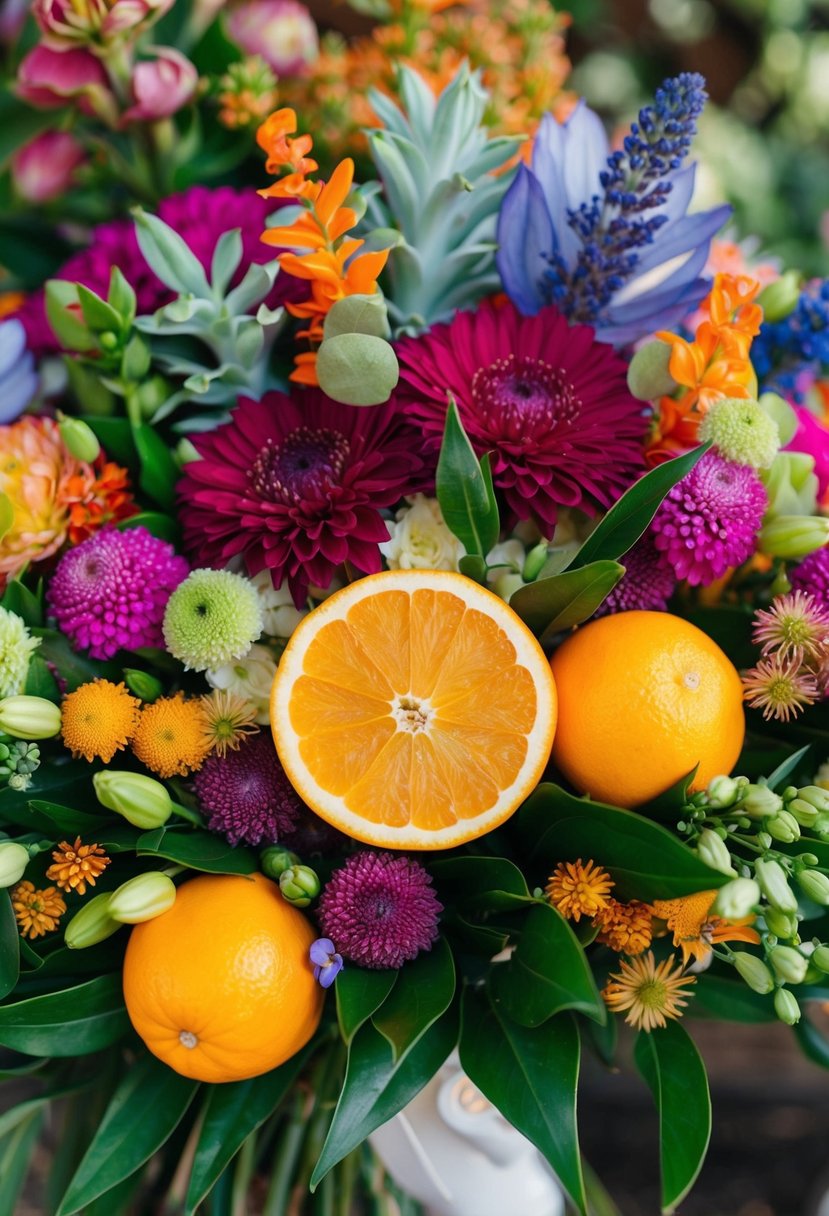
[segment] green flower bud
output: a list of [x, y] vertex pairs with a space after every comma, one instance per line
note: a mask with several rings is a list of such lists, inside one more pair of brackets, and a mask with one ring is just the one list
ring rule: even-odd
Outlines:
[[815, 867], [819, 865], [819, 858], [814, 853], [802, 853], [797, 855], [797, 860], [801, 862], [804, 865], [810, 867]]
[[811, 956], [811, 962], [815, 964], [823, 973], [829, 973], [829, 946], [822, 944], [816, 948]]
[[736, 878], [719, 889], [712, 909], [714, 914], [728, 920], [737, 920], [750, 915], [760, 900], [760, 888], [754, 880], [746, 878]]
[[[771, 837], [767, 832], [759, 831], [756, 836], [756, 842], [762, 849], [767, 850], [771, 849], [773, 842]], [[751, 822], [747, 820], [740, 824], [740, 828], [747, 828], [751, 826]]]
[[307, 907], [320, 892], [321, 886], [318, 876], [311, 868], [303, 865], [293, 865], [282, 873], [279, 878], [280, 889], [283, 896], [287, 901], [297, 907]]
[[163, 693], [163, 684], [156, 678], [142, 670], [126, 668], [123, 673], [125, 682], [130, 691], [143, 701], [152, 703]]
[[764, 525], [758, 536], [758, 549], [767, 555], [792, 560], [798, 560], [823, 547], [829, 540], [829, 518], [810, 515], [779, 515]]
[[772, 973], [762, 960], [746, 952], [736, 952], [732, 960], [742, 980], [755, 992], [761, 994], [766, 994], [772, 991], [775, 985]]
[[802, 983], [805, 977], [808, 966], [808, 959], [794, 947], [783, 945], [777, 945], [771, 951], [768, 958], [779, 981], [797, 984]]
[[819, 812], [813, 805], [796, 796], [787, 803], [787, 809], [801, 827], [811, 828], [816, 824], [819, 816]]
[[738, 781], [726, 775], [720, 775], [715, 777], [710, 781], [706, 791], [709, 806], [716, 809], [724, 809], [733, 805], [742, 791]]
[[793, 940], [798, 934], [798, 923], [796, 917], [771, 907], [763, 909], [763, 916], [770, 933], [785, 941]]
[[121, 927], [119, 922], [113, 920], [108, 911], [110, 897], [109, 893], [103, 893], [87, 900], [66, 926], [64, 938], [66, 946], [72, 949], [81, 949], [95, 945], [111, 936]]
[[165, 378], [159, 375], [155, 375], [143, 381], [136, 388], [135, 396], [142, 418], [151, 419], [162, 405], [169, 399], [173, 392], [173, 388]]
[[761, 784], [751, 784], [745, 789], [738, 808], [752, 819], [769, 818], [777, 814], [783, 807], [783, 802], [781, 797], [766, 786]]
[[787, 1025], [795, 1025], [801, 1019], [801, 1010], [796, 998], [786, 988], [781, 988], [776, 991], [774, 998], [774, 1008], [778, 1018]]
[[36, 740], [54, 737], [61, 731], [61, 709], [51, 701], [37, 696], [18, 695], [5, 698], [0, 704], [0, 731], [11, 736], [28, 740]]
[[796, 877], [796, 881], [807, 898], [822, 906], [829, 906], [829, 877], [817, 870], [811, 869], [806, 869], [799, 872]]
[[811, 785], [797, 789], [797, 796], [798, 800], [808, 803], [821, 813], [829, 813], [829, 791], [819, 786]]
[[528, 552], [523, 567], [522, 574], [523, 580], [527, 583], [534, 581], [538, 576], [547, 560], [549, 555], [549, 549], [546, 541], [541, 541]]
[[813, 826], [814, 831], [820, 836], [823, 837], [829, 835], [829, 813], [820, 813], [816, 822]]
[[628, 368], [627, 381], [629, 390], [633, 396], [642, 401], [650, 401], [659, 397], [672, 394], [678, 386], [668, 370], [672, 349], [670, 345], [659, 340], [654, 340], [641, 347], [634, 355]]
[[786, 873], [782, 867], [777, 861], [770, 859], [758, 859], [755, 863], [755, 871], [756, 877], [762, 891], [772, 906], [780, 911], [792, 914], [797, 912], [797, 900], [789, 885]]
[[323, 334], [325, 341], [343, 334], [359, 333], [386, 339], [391, 335], [385, 299], [380, 291], [368, 295], [360, 294], [346, 297], [336, 302], [329, 311], [324, 321]]
[[173, 811], [172, 799], [162, 783], [148, 776], [125, 771], [105, 769], [93, 775], [93, 783], [98, 800], [105, 807], [120, 814], [130, 823], [145, 830], [162, 826], [169, 818]]
[[799, 825], [795, 817], [786, 810], [781, 810], [777, 815], [766, 822], [765, 827], [767, 832], [775, 840], [782, 843], [793, 843], [799, 839], [801, 834]]
[[260, 867], [263, 873], [271, 879], [278, 880], [283, 873], [300, 862], [298, 855], [279, 846], [271, 846], [260, 852]]
[[791, 516], [810, 515], [816, 512], [819, 483], [814, 470], [815, 462], [812, 456], [802, 452], [780, 451], [776, 457], [770, 469], [762, 472], [761, 477], [767, 492], [768, 504], [766, 515], [767, 521], [780, 516]]
[[22, 878], [30, 858], [28, 849], [15, 842], [0, 842], [0, 888], [5, 888], [13, 886]]
[[100, 444], [97, 437], [88, 424], [80, 419], [59, 414], [58, 428], [65, 447], [76, 459], [90, 463], [94, 462], [100, 453]]
[[160, 872], [147, 872], [130, 879], [115, 890], [109, 898], [109, 916], [118, 923], [135, 924], [153, 919], [169, 910], [176, 901], [176, 887], [170, 877]]
[[725, 843], [713, 829], [705, 828], [700, 834], [696, 844], [696, 850], [701, 860], [714, 869], [722, 873], [737, 878], [737, 873], [732, 865], [729, 851]]
[[337, 401], [354, 406], [368, 406], [380, 404], [388, 400], [399, 379], [399, 366], [394, 350], [385, 339], [370, 334], [344, 333], [323, 341], [317, 353], [316, 368], [319, 385], [328, 396]]
[[764, 309], [764, 319], [769, 322], [775, 322], [783, 320], [792, 313], [797, 305], [800, 295], [802, 277], [799, 271], [793, 270], [787, 270], [780, 277], [764, 287], [757, 298], [757, 302]]

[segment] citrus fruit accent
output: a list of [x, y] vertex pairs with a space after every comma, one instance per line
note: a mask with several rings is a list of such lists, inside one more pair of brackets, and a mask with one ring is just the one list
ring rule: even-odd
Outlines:
[[555, 653], [551, 661], [559, 698], [559, 720], [552, 759], [575, 788], [597, 800], [624, 807], [634, 807], [663, 792], [699, 764], [693, 788], [704, 788], [713, 776], [730, 772], [740, 753], [745, 733], [741, 680], [731, 661], [710, 637], [688, 621], [664, 612], [630, 611], [606, 616], [574, 632]]
[[169, 911], [132, 929], [124, 961], [123, 982], [125, 1000], [131, 1023], [150, 1051], [179, 1074], [214, 1084], [245, 1079], [270, 1071], [296, 1053], [313, 1035], [321, 1016], [324, 993], [314, 979], [308, 952], [317, 935], [309, 921], [282, 898], [278, 886], [260, 874], [250, 876], [201, 876], [180, 885], [175, 903]]
[[271, 693], [271, 723], [278, 754], [291, 782], [308, 805], [323, 818], [356, 839], [379, 846], [406, 849], [444, 849], [476, 838], [504, 821], [536, 785], [547, 763], [556, 723], [556, 689], [543, 650], [525, 625], [501, 599], [460, 574], [438, 571], [389, 571], [363, 578], [332, 596], [300, 623], [281, 658]]

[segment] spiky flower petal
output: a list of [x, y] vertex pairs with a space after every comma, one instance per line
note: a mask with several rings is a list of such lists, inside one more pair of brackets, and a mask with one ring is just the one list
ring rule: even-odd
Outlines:
[[579, 859], [575, 862], [559, 863], [547, 882], [546, 893], [548, 900], [563, 916], [578, 922], [582, 916], [595, 917], [608, 906], [610, 892], [614, 884], [607, 872], [589, 859], [585, 864]]
[[820, 691], [817, 679], [812, 673], [802, 668], [798, 657], [786, 658], [775, 655], [760, 660], [756, 666], [745, 673], [742, 678], [745, 702], [751, 707], [762, 710], [764, 718], [787, 722], [805, 708], [819, 700]]
[[756, 610], [754, 618], [753, 640], [762, 647], [763, 656], [776, 652], [780, 658], [797, 657], [801, 661], [819, 661], [826, 656], [826, 651], [829, 646], [829, 610], [823, 608], [811, 594], [799, 590], [776, 598], [768, 610]]
[[637, 1029], [648, 1032], [666, 1026], [667, 1020], [681, 1017], [690, 995], [684, 990], [695, 983], [695, 977], [685, 975], [682, 967], [672, 955], [657, 965], [652, 951], [629, 960], [620, 959], [620, 972], [611, 974], [602, 995], [609, 1009], [615, 1013], [627, 1012], [625, 1021]]

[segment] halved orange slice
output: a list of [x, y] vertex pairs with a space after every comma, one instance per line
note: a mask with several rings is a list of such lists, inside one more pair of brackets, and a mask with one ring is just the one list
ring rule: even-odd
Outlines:
[[441, 849], [474, 839], [505, 821], [538, 783], [549, 757], [556, 725], [557, 699], [549, 662], [528, 628], [501, 599], [464, 576], [448, 572], [411, 570], [386, 572], [363, 578], [332, 596], [300, 622], [280, 661], [271, 694], [271, 724], [279, 757], [293, 786], [317, 814], [355, 839], [378, 846], [405, 849]]

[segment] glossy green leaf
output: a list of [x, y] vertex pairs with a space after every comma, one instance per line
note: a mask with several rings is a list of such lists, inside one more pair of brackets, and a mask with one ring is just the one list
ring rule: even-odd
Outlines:
[[42, 1128], [45, 1115], [43, 1110], [36, 1110], [24, 1121], [18, 1124], [9, 1135], [0, 1142], [0, 1213], [14, 1213], [18, 1211], [18, 1198], [30, 1168], [34, 1150]]
[[711, 445], [709, 443], [697, 448], [683, 456], [677, 457], [655, 467], [641, 478], [618, 500], [583, 544], [571, 563], [571, 567], [582, 567], [602, 559], [616, 560], [627, 553], [649, 526], [660, 504], [670, 489], [692, 470]]
[[651, 1090], [657, 1107], [660, 1125], [660, 1155], [662, 1182], [662, 1213], [672, 1213], [693, 1186], [705, 1159], [711, 1132], [711, 1108], [707, 1077], [703, 1062], [692, 1040], [679, 1022], [670, 1020], [664, 1028], [649, 1033], [639, 1032], [634, 1049], [634, 1057], [637, 1067]]
[[375, 1129], [398, 1113], [423, 1087], [444, 1063], [457, 1042], [457, 1017], [454, 1007], [435, 1023], [405, 1057], [394, 1062], [388, 1041], [367, 1021], [356, 1035], [350, 1046], [345, 1080], [322, 1151], [311, 1178], [311, 1189], [340, 1161], [367, 1138]]
[[30, 1116], [49, 1106], [51, 1103], [89, 1088], [93, 1082], [92, 1078], [40, 1092], [37, 1095], [14, 1104], [0, 1114], [0, 1140], [4, 1139], [19, 1123], [27, 1121]]
[[499, 532], [499, 515], [494, 495], [488, 457], [479, 462], [463, 427], [454, 400], [450, 400], [436, 474], [436, 493], [445, 522], [454, 535], [463, 543], [468, 553], [485, 557], [497, 541]]
[[18, 980], [20, 965], [20, 951], [19, 947], [20, 937], [8, 890], [1, 890], [0, 895], [0, 999], [8, 995], [14, 988]]
[[486, 583], [487, 565], [485, 558], [477, 554], [465, 554], [459, 560], [458, 566], [460, 573], [471, 579], [484, 585]]
[[40, 655], [36, 653], [30, 659], [29, 666], [23, 691], [25, 695], [36, 696], [58, 703], [60, 699], [60, 694], [56, 680], [46, 660]]
[[777, 1021], [771, 995], [756, 994], [744, 982], [706, 973], [699, 977], [692, 991], [693, 998], [689, 1012], [695, 1016], [708, 1016], [718, 1020], [745, 1023], [768, 1023]]
[[371, 970], [347, 965], [338, 976], [334, 985], [338, 1018], [342, 1039], [349, 1045], [355, 1034], [383, 1004], [394, 986], [398, 973], [395, 969]]
[[138, 838], [136, 846], [139, 855], [154, 855], [203, 872], [219, 874], [249, 875], [259, 870], [257, 853], [249, 848], [232, 846], [219, 836], [205, 831], [177, 828], [162, 827], [142, 834]]
[[26, 625], [30, 627], [40, 627], [43, 623], [43, 610], [40, 597], [36, 595], [17, 579], [12, 579], [7, 584], [0, 603], [3, 608], [14, 613], [23, 619]]
[[86, 414], [81, 417], [90, 427], [98, 438], [107, 457], [133, 470], [138, 468], [138, 459], [133, 438], [132, 428], [126, 418], [102, 416]]
[[634, 812], [575, 797], [554, 784], [543, 783], [530, 797], [519, 812], [518, 827], [529, 851], [532, 864], [549, 873], [557, 862], [589, 858], [610, 871], [616, 885], [614, 894], [620, 898], [646, 900], [672, 898], [722, 886], [727, 880], [726, 876], [710, 868], [668, 830]]
[[452, 953], [444, 938], [440, 938], [432, 948], [401, 968], [391, 994], [372, 1018], [373, 1024], [391, 1045], [394, 1059], [398, 1061], [413, 1047], [450, 1006], [455, 995], [456, 979]]
[[280, 1067], [261, 1076], [237, 1082], [209, 1086], [189, 1182], [185, 1206], [186, 1216], [194, 1213], [247, 1138], [275, 1111], [294, 1084], [308, 1056], [307, 1050], [297, 1054]]
[[88, 811], [78, 810], [45, 800], [35, 799], [30, 804], [32, 810], [52, 824], [59, 834], [66, 836], [73, 835], [83, 835], [87, 833], [100, 833], [107, 830], [110, 816], [106, 813], [95, 813]]
[[531, 910], [521, 931], [517, 946], [508, 962], [493, 967], [492, 976], [493, 1004], [522, 1026], [536, 1027], [558, 1013], [571, 1008], [602, 1024], [607, 1020], [607, 1011], [596, 985], [582, 946], [564, 918], [550, 905], [538, 904]]
[[799, 749], [778, 765], [768, 777], [766, 783], [771, 790], [776, 790], [788, 783], [788, 779], [796, 770], [810, 750], [811, 745], [807, 744]]
[[[60, 673], [61, 679], [68, 691], [73, 691], [81, 685], [99, 676], [119, 681], [121, 677], [121, 668], [114, 662], [96, 662], [72, 649], [66, 636], [51, 628], [39, 628], [32, 631], [42, 639], [36, 655], [52, 664]], [[87, 773], [91, 774], [87, 764]]]
[[829, 1041], [809, 1019], [805, 1013], [800, 1021], [792, 1028], [800, 1049], [807, 1058], [824, 1069], [829, 1069]]
[[469, 910], [507, 910], [524, 906], [532, 900], [523, 873], [514, 863], [505, 858], [484, 856], [460, 856], [438, 859], [428, 866], [444, 905]]
[[96, 293], [86, 287], [82, 283], [78, 283], [76, 288], [82, 315], [86, 324], [93, 332], [100, 333], [106, 331], [119, 332], [121, 327], [121, 319], [116, 311]]
[[485, 995], [468, 988], [463, 997], [459, 1052], [462, 1066], [472, 1081], [509, 1122], [539, 1149], [551, 1166], [574, 1206], [584, 1216], [586, 1208], [576, 1117], [576, 1105], [581, 1043], [573, 1019], [566, 1013], [532, 1029], [515, 1024]]
[[92, 768], [85, 760], [43, 765], [32, 775], [32, 784], [27, 791], [16, 791], [7, 786], [0, 789], [0, 822], [33, 826], [32, 817], [28, 810], [29, 800], [48, 799], [54, 793], [64, 801], [81, 800], [88, 802], [93, 798], [91, 780]]
[[174, 519], [167, 515], [156, 512], [143, 512], [119, 522], [117, 526], [119, 530], [123, 531], [138, 527], [144, 528], [154, 536], [175, 545], [179, 543], [181, 534], [179, 525]]
[[670, 787], [646, 803], [637, 808], [637, 813], [645, 818], [661, 820], [675, 823], [679, 818], [690, 797], [690, 790], [699, 767], [697, 764], [691, 771], [682, 777]]
[[83, 1211], [86, 1206], [130, 1176], [160, 1148], [177, 1126], [191, 1102], [198, 1086], [197, 1082], [180, 1075], [146, 1052], [126, 1073], [108, 1106], [100, 1125], [64, 1195], [57, 1216], [64, 1216]]
[[97, 1051], [117, 1041], [128, 1028], [129, 1022], [123, 1000], [120, 974], [101, 976], [75, 987], [0, 1006], [0, 1043], [25, 1054], [66, 1058]]
[[142, 490], [166, 510], [173, 510], [175, 503], [175, 486], [179, 476], [179, 470], [167, 444], [152, 427], [146, 424], [139, 424], [133, 428], [133, 438], [140, 462], [139, 484]]
[[518, 589], [510, 598], [509, 604], [538, 637], [544, 640], [584, 622], [592, 615], [623, 576], [626, 569], [616, 561], [600, 560], [578, 568], [569, 569], [549, 577], [541, 578]]

